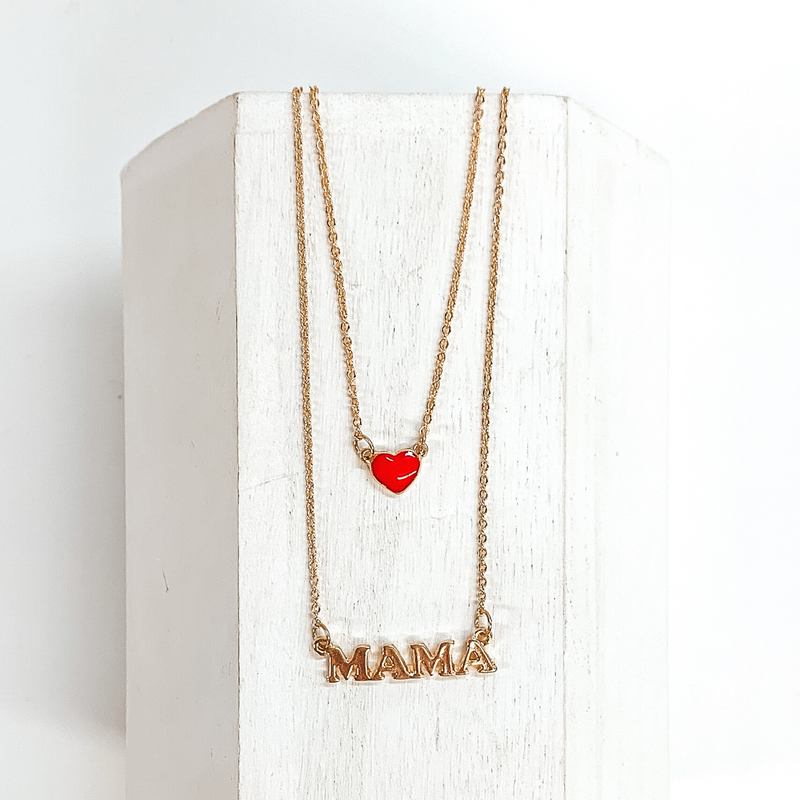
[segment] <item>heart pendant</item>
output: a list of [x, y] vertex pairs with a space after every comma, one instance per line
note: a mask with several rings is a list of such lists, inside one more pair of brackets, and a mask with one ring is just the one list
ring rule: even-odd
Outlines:
[[395, 494], [401, 493], [416, 479], [420, 466], [420, 459], [413, 450], [405, 450], [394, 454], [383, 452], [378, 453], [372, 458], [370, 466], [374, 477], [384, 486]]

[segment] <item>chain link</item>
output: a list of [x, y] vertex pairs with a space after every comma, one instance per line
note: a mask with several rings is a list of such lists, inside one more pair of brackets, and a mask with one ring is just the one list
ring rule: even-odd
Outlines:
[[[320, 618], [314, 503], [312, 419], [311, 415], [307, 269], [306, 262], [301, 102], [302, 88], [292, 90], [294, 149], [301, 354], [301, 373], [307, 534], [313, 645], [316, 652], [324, 654], [330, 644], [330, 634]], [[489, 420], [499, 253], [499, 246], [506, 144], [508, 87], [501, 92], [492, 225], [492, 234], [482, 390], [477, 551], [477, 603], [474, 621], [475, 637], [485, 645], [492, 635], [492, 620], [486, 608], [488, 463], [489, 447]], [[343, 276], [320, 119], [318, 89], [311, 87], [310, 100], [328, 229], [328, 239], [334, 272], [340, 320], [340, 331], [345, 357], [349, 395], [353, 420], [353, 445], [359, 456], [367, 463], [376, 455], [374, 445], [362, 430]], [[472, 124], [472, 139], [457, 251], [431, 386], [419, 438], [413, 449], [422, 458], [428, 451], [426, 439], [442, 374], [462, 267], [475, 180], [481, 120], [485, 93], [480, 87], [476, 93]]]

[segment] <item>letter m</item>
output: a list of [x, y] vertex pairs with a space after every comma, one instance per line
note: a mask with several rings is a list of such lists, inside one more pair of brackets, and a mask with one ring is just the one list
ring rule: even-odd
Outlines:
[[435, 655], [433, 655], [424, 643], [415, 643], [410, 645], [413, 659], [413, 666], [412, 677], [423, 677], [423, 669], [430, 675], [437, 673], [441, 676], [450, 676], [454, 674], [451, 649], [454, 644], [453, 640], [447, 640], [439, 644]]
[[343, 680], [347, 680], [352, 673], [355, 681], [366, 681], [370, 680], [367, 663], [367, 656], [369, 649], [369, 645], [360, 645], [356, 647], [350, 659], [346, 659], [341, 649], [333, 645], [329, 645], [327, 650], [328, 666], [328, 682], [338, 682], [337, 669]]

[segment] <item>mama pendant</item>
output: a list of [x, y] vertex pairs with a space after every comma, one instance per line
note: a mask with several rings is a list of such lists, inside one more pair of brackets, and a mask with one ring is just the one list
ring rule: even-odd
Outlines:
[[402, 493], [416, 479], [420, 466], [420, 458], [413, 450], [409, 449], [393, 454], [386, 452], [378, 452], [370, 459], [369, 463], [372, 473], [376, 480], [390, 491], [396, 494]]
[[404, 658], [393, 644], [383, 645], [378, 659], [371, 659], [369, 644], [357, 645], [348, 659], [342, 650], [329, 642], [322, 648], [327, 660], [327, 682], [334, 683], [351, 678], [358, 682], [379, 681], [386, 677], [402, 680], [436, 676], [466, 676], [470, 667], [480, 674], [496, 672], [496, 666], [480, 640], [475, 635], [465, 642], [459, 660], [454, 662], [452, 649], [454, 640], [446, 640], [440, 643], [433, 654], [424, 643], [414, 643], [409, 646], [408, 659]]

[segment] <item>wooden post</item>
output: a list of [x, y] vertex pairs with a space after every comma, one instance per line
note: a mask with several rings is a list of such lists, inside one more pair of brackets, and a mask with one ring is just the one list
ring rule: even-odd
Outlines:
[[[311, 651], [304, 504], [291, 106], [289, 93], [232, 95], [156, 141], [128, 165], [122, 175], [128, 526], [128, 800], [297, 800], [309, 798], [546, 798], [550, 800], [665, 800], [667, 793], [666, 455], [669, 178], [666, 162], [637, 142], [566, 98], [511, 94], [496, 333], [489, 482], [489, 607], [494, 617], [493, 674], [401, 680], [327, 682], [325, 662]], [[313, 413], [322, 616], [344, 652], [366, 641], [376, 653], [386, 644], [464, 642], [473, 616], [481, 373], [498, 95], [487, 96], [473, 214], [450, 348], [429, 438], [430, 451], [414, 484], [399, 497], [378, 489], [352, 450], [345, 378], [312, 132], [304, 98]], [[470, 131], [472, 95], [341, 95], [321, 95], [332, 187], [346, 279], [364, 429], [381, 450], [412, 444], [423, 412], [455, 249]]]

